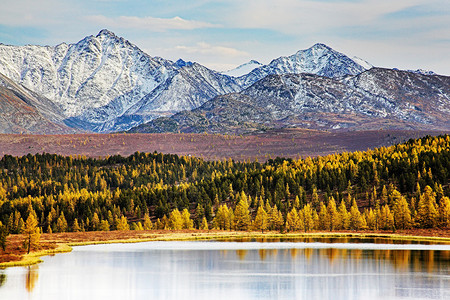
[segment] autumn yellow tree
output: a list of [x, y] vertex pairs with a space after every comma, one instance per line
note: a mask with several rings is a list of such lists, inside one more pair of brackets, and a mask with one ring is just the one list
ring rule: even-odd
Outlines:
[[433, 191], [430, 186], [426, 186], [423, 193], [420, 197], [416, 218], [416, 222], [418, 223], [420, 227], [425, 228], [432, 228], [436, 226], [438, 219], [438, 214], [435, 195]]
[[249, 208], [246, 197], [240, 200], [237, 205], [234, 212], [234, 218], [235, 226], [236, 230], [247, 230], [249, 225], [250, 225], [251, 221], [249, 213]]
[[281, 232], [284, 223], [284, 219], [282, 213], [278, 210], [277, 205], [273, 205], [275, 206], [271, 209], [271, 213], [269, 219], [270, 223], [270, 227]]
[[122, 216], [116, 220], [117, 225], [116, 223], [116, 229], [120, 231], [126, 231], [130, 230], [129, 223], [128, 225], [128, 220], [126, 216]]
[[442, 197], [440, 201], [439, 210], [439, 216], [440, 226], [443, 227], [450, 227], [450, 198], [448, 197]]
[[151, 221], [148, 213], [144, 214], [144, 221], [143, 226], [144, 230], [149, 230], [153, 229], [153, 225]]
[[100, 224], [100, 230], [103, 231], [108, 231], [110, 230], [110, 226], [108, 220], [102, 220]]
[[340, 204], [338, 209], [339, 219], [340, 220], [338, 228], [339, 229], [347, 230], [350, 226], [350, 216], [347, 210], [346, 205], [344, 200], [342, 200]]
[[394, 224], [394, 217], [388, 205], [386, 203], [383, 207], [382, 205], [379, 216], [379, 221], [378, 225], [380, 229], [387, 230], [393, 230], [395, 229]]
[[230, 214], [228, 207], [224, 204], [218, 207], [216, 214], [213, 220], [213, 224], [214, 228], [220, 229], [223, 230], [227, 230], [231, 229]]
[[359, 230], [364, 228], [365, 226], [365, 221], [361, 214], [359, 210], [356, 202], [354, 198], [353, 200], [353, 203], [351, 208], [350, 211], [350, 229], [355, 230]]
[[288, 232], [292, 231], [296, 231], [300, 230], [300, 218], [297, 210], [294, 206], [291, 211], [287, 213], [286, 220], [286, 229]]
[[181, 216], [182, 220], [182, 229], [192, 229], [193, 227], [193, 220], [191, 220], [189, 211], [185, 208], [182, 212]]
[[203, 217], [202, 220], [202, 222], [199, 229], [202, 230], [209, 230], [208, 225], [208, 223], [206, 217]]
[[177, 208], [176, 208], [170, 213], [169, 220], [169, 228], [173, 230], [181, 230], [183, 226], [183, 220], [181, 214]]
[[340, 217], [336, 207], [336, 204], [333, 196], [331, 198], [328, 203], [327, 208], [327, 223], [326, 221], [329, 230], [332, 231], [339, 227], [340, 223]]
[[312, 209], [310, 204], [308, 204], [304, 206], [299, 213], [299, 218], [301, 218], [305, 232], [308, 231], [313, 230], [314, 228], [314, 224], [313, 209]]
[[56, 228], [55, 232], [66, 232], [68, 229], [68, 225], [63, 212], [61, 212], [61, 213], [58, 219], [57, 218]]
[[408, 203], [407, 204], [406, 198], [401, 195], [397, 190], [393, 190], [392, 196], [394, 204], [393, 208], [394, 220], [395, 227], [399, 229], [405, 229], [410, 227], [411, 221], [411, 214]]
[[268, 216], [264, 209], [262, 205], [260, 207], [259, 205], [257, 212], [254, 223], [254, 226], [256, 230], [261, 230], [261, 232], [264, 232], [265, 229], [267, 229], [268, 223]]
[[38, 226], [38, 222], [35, 216], [35, 214], [31, 213], [30, 213], [25, 223], [25, 224], [23, 231], [24, 236], [25, 234], [24, 246], [27, 251], [28, 254], [32, 248], [34, 248], [38, 247], [40, 239], [40, 229]]
[[79, 225], [78, 220], [76, 217], [72, 226], [72, 231], [75, 232], [80, 232], [81, 230], [80, 226]]

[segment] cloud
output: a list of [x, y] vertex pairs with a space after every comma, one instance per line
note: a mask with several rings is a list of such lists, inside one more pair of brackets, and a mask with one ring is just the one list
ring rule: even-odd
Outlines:
[[249, 56], [249, 53], [235, 49], [230, 47], [210, 45], [210, 44], [204, 42], [200, 42], [193, 46], [184, 46], [180, 45], [175, 47], [175, 49], [188, 54], [193, 54], [210, 55], [212, 54], [220, 56], [234, 57], [238, 57]]
[[239, 7], [234, 14], [224, 14], [228, 25], [247, 28], [268, 28], [292, 35], [305, 34], [312, 34], [319, 33], [332, 27], [356, 26], [360, 25], [377, 24], [383, 16], [416, 6], [426, 2], [425, 0], [399, 0], [391, 1], [369, 0], [363, 0], [355, 2], [343, 1], [339, 1], [283, 0], [274, 1], [270, 0], [246, 0], [235, 4]]
[[89, 21], [104, 27], [109, 27], [131, 29], [139, 29], [158, 32], [162, 32], [170, 30], [191, 30], [203, 28], [213, 28], [220, 27], [220, 25], [194, 20], [187, 20], [177, 16], [172, 18], [139, 17], [133, 16], [121, 16], [114, 18], [107, 17], [102, 15], [95, 15], [86, 17]]

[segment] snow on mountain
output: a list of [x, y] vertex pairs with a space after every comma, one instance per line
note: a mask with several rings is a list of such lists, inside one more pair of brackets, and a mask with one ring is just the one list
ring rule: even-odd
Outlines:
[[[43, 46], [27, 46], [21, 47], [0, 45], [0, 72], [13, 80], [46, 97], [62, 107], [64, 116], [72, 117], [86, 114], [97, 122], [105, 121], [121, 114], [138, 100], [150, 92], [173, 73], [176, 68], [171, 62], [160, 58], [152, 58], [124, 39], [116, 36], [108, 30], [103, 30], [96, 36], [89, 36], [75, 44], [61, 44], [55, 47]], [[89, 115], [89, 111], [111, 104], [116, 103], [114, 110], [107, 110], [102, 114]]]
[[352, 60], [356, 63], [360, 65], [367, 70], [368, 70], [374, 67], [374, 66], [365, 60], [362, 59], [358, 57], [354, 56], [353, 58], [352, 56]]
[[249, 73], [256, 68], [263, 66], [264, 65], [255, 60], [252, 60], [235, 68], [227, 71], [221, 72], [222, 74], [234, 77], [239, 77], [245, 75]]
[[301, 50], [290, 56], [277, 58], [268, 64], [257, 68], [253, 70], [249, 73], [240, 77], [239, 78], [244, 86], [249, 86], [255, 82], [271, 74], [293, 74], [308, 73], [333, 78], [341, 77], [347, 75], [356, 75], [366, 70], [366, 68], [347, 56], [334, 50], [326, 45], [318, 43], [306, 50]]
[[89, 36], [74, 44], [61, 44], [53, 47], [47, 46], [14, 46], [0, 45], [0, 71], [16, 83], [51, 101], [51, 106], [59, 109], [58, 113], [67, 125], [72, 127], [101, 132], [107, 132], [127, 129], [160, 116], [168, 116], [179, 111], [195, 109], [216, 96], [228, 93], [238, 92], [270, 74], [303, 73], [310, 73], [333, 78], [358, 74], [364, 71], [368, 65], [350, 58], [323, 44], [317, 44], [308, 49], [299, 51], [291, 56], [277, 58], [267, 65], [252, 61], [223, 74], [211, 70], [197, 63], [180, 60], [174, 62], [157, 57], [152, 57], [142, 51], [135, 45], [107, 30], [101, 30], [97, 36]]
[[232, 93], [216, 97], [194, 110], [180, 112], [168, 118], [160, 118], [132, 129], [131, 132], [178, 132], [245, 133], [273, 128], [296, 127], [319, 129], [334, 129], [345, 128], [355, 130], [377, 130], [381, 128], [400, 129], [417, 129], [448, 130], [450, 126], [450, 77], [440, 76], [426, 76], [409, 72], [378, 68], [373, 68], [357, 75], [333, 78], [311, 74], [293, 74], [269, 75], [239, 93]]
[[[114, 124], [116, 118], [122, 118], [126, 111], [137, 111], [136, 106], [151, 107], [155, 112], [149, 111], [143, 114], [150, 116], [178, 111], [180, 109], [193, 109], [218, 94], [236, 90], [237, 84], [224, 75], [211, 75], [211, 71], [204, 68], [192, 68], [193, 63], [179, 60], [175, 63], [158, 57], [151, 57], [132, 44], [107, 30], [103, 30], [96, 36], [89, 36], [75, 44], [61, 44], [55, 47], [43, 46], [12, 46], [0, 45], [0, 72], [31, 90], [48, 98], [61, 107], [62, 113], [67, 119], [67, 124], [94, 131], [119, 130], [113, 126], [104, 124]], [[178, 80], [181, 75], [186, 73], [185, 69], [195, 73], [183, 77], [200, 78], [209, 76], [211, 80], [207, 80], [198, 86], [193, 86], [191, 81]], [[170, 94], [165, 100], [158, 100], [158, 95]], [[185, 90], [184, 95], [177, 95], [176, 90]], [[141, 122], [140, 117], [132, 117], [136, 122]], [[219, 82], [230, 85], [223, 88]], [[168, 88], [172, 84], [181, 86]], [[168, 93], [164, 88], [173, 92]], [[153, 104], [146, 103], [151, 100]], [[120, 126], [127, 127], [125, 123]], [[206, 87], [206, 91], [200, 90]]]

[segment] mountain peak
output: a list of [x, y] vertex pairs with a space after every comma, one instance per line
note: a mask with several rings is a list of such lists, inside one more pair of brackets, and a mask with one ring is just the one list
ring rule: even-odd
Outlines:
[[176, 65], [180, 68], [187, 66], [191, 66], [193, 63], [190, 61], [184, 61], [184, 60], [180, 58], [181, 59], [179, 59], [175, 62], [175, 66]]
[[97, 35], [96, 37], [117, 37], [113, 32], [107, 29], [102, 29]]
[[315, 44], [311, 47], [308, 49], [321, 50], [325, 50], [323, 49], [329, 50], [333, 50], [333, 49], [325, 44], [321, 43], [317, 43]]

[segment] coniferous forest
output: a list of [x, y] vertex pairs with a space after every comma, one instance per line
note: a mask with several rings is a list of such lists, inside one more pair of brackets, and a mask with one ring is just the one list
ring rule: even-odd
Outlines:
[[319, 230], [325, 231], [344, 230], [385, 230], [450, 227], [450, 135], [410, 140], [403, 144], [360, 152], [344, 153], [314, 158], [308, 157], [297, 160], [277, 158], [265, 162], [207, 161], [198, 158], [157, 153], [136, 153], [128, 157], [114, 156], [98, 159], [83, 157], [67, 157], [51, 154], [41, 154], [16, 157], [5, 155], [0, 161], [0, 228], [2, 233], [23, 233], [27, 235], [28, 250], [33, 246], [33, 235], [46, 232], [170, 229], [190, 229], [253, 230], [257, 231], [274, 230], [285, 232]]

